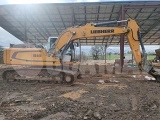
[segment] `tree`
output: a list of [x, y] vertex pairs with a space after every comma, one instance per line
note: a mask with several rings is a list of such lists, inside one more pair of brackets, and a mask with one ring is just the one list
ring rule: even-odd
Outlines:
[[1, 45], [0, 47], [0, 51], [3, 51], [4, 49]]
[[98, 46], [100, 47], [100, 51], [101, 59], [104, 60], [105, 54], [105, 46]]
[[86, 53], [83, 51], [81, 53], [81, 59], [82, 61], [86, 61], [87, 59]]
[[1, 45], [0, 47], [0, 64], [3, 64], [3, 53], [4, 49]]
[[[85, 52], [83, 51], [82, 50], [81, 54], [82, 55], [78, 54], [75, 56], [76, 61], [82, 61], [86, 61], [87, 60], [87, 56]], [[81, 60], [80, 60], [80, 56], [81, 56]]]
[[105, 53], [105, 46], [101, 46], [95, 45], [96, 46], [92, 46], [90, 51], [92, 55], [94, 60], [96, 60], [100, 59], [100, 56], [103, 60], [104, 59]]

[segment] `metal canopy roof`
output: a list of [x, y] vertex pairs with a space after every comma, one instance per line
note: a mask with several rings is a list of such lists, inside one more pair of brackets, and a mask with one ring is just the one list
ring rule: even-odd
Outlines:
[[[140, 26], [144, 44], [152, 44], [156, 45], [160, 44], [160, 2], [116, 2], [112, 3], [100, 2], [95, 3], [76, 3], [46, 4], [12, 5], [1, 5], [0, 10], [0, 26], [9, 32], [22, 41], [27, 41], [35, 43], [41, 43], [43, 44], [47, 42], [48, 37], [53, 36], [58, 36], [64, 30], [69, 27], [76, 25], [84, 24], [88, 22], [102, 22], [115, 20], [119, 20], [121, 15], [121, 9], [123, 4], [125, 7], [125, 19], [131, 18], [136, 20]], [[80, 40], [82, 45], [101, 44], [115, 45], [119, 44], [120, 38], [119, 36], [105, 36], [107, 37], [85, 38]], [[127, 42], [125, 39], [125, 45]]]

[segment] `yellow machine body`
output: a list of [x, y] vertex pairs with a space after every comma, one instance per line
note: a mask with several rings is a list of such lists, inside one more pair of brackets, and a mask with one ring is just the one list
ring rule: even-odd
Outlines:
[[48, 55], [45, 49], [37, 48], [9, 48], [4, 50], [3, 59], [4, 59], [4, 63], [10, 65], [21, 65], [38, 66], [60, 66], [61, 64], [58, 57], [52, 57]]

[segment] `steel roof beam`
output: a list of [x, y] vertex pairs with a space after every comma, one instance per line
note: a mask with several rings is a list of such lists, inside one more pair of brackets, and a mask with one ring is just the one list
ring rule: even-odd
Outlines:
[[66, 27], [63, 20], [62, 16], [58, 8], [59, 7], [56, 7], [59, 14], [64, 27], [66, 30]]
[[[27, 17], [26, 18], [30, 24], [35, 28], [33, 29], [37, 29], [36, 30], [46, 41], [46, 38], [42, 35], [41, 31], [38, 30], [42, 28], [39, 27], [38, 25], [38, 29], [36, 28], [35, 23], [37, 26], [37, 22], [36, 24], [35, 21], [34, 21], [32, 16], [32, 21], [29, 21]], [[31, 34], [35, 37], [35, 35], [34, 35], [28, 30], [27, 32]], [[40, 42], [41, 44], [43, 43], [41, 42]], [[29, 15], [30, 15], [30, 14], [29, 13]], [[25, 16], [24, 15], [24, 17], [25, 17]], [[43, 30], [43, 32], [44, 32], [44, 31]]]
[[154, 44], [159, 38], [160, 40], [160, 37], [157, 38], [157, 39], [151, 42], [150, 41], [150, 46], [153, 42]]
[[[0, 26], [10, 33], [12, 34], [17, 38], [23, 41], [23, 37], [21, 37], [11, 30], [9, 26], [8, 28], [5, 23], [4, 25], [4, 21], [3, 20], [1, 20], [2, 19], [5, 19], [1, 17], [0, 16]], [[15, 28], [17, 31], [23, 35], [23, 33], [16, 28]], [[6, 24], [8, 25], [12, 26], [14, 25], [12, 25], [9, 23]], [[6, 23], [8, 21], [6, 20], [5, 20]], [[13, 27], [13, 28], [14, 28], [15, 27]]]
[[85, 16], [85, 25], [86, 23], [86, 6], [84, 6], [84, 10]]
[[137, 18], [142, 9], [143, 8], [140, 8], [135, 17], [135, 20]]
[[[51, 36], [50, 33], [46, 29], [43, 24], [41, 24], [43, 26], [43, 28], [45, 28], [45, 32], [37, 22], [39, 22], [39, 19], [38, 20], [34, 20], [34, 17], [32, 16], [32, 19], [34, 21], [34, 24], [38, 27], [38, 29], [40, 29], [40, 31], [42, 31], [42, 33], [47, 37], [50, 36]], [[36, 22], [36, 21], [38, 21]], [[48, 33], [46, 34], [46, 33]], [[48, 35], [47, 35], [48, 34]], [[44, 37], [45, 38], [45, 37]]]
[[[19, 19], [15, 18], [15, 15], [14, 17], [6, 8], [5, 11], [9, 14], [11, 14], [9, 15], [13, 17], [11, 18], [17, 19], [16, 21], [19, 21], [17, 20]], [[22, 27], [26, 27], [24, 25], [19, 22], [18, 22]], [[33, 42], [32, 40], [27, 37], [27, 39], [28, 39]], [[25, 41], [25, 38], [22, 39], [24, 40], [20, 39], [23, 41]], [[25, 37], [25, 33], [21, 32], [23, 34], [24, 34]], [[18, 30], [18, 29], [17, 28], [17, 30]]]
[[160, 8], [160, 5], [132, 5], [130, 6], [124, 6], [124, 9], [131, 9], [144, 8]]
[[98, 6], [97, 17], [97, 22], [99, 18], [100, 6]]
[[59, 36], [59, 32], [54, 24], [51, 19], [45, 7], [43, 7], [43, 8], [47, 14], [48, 17], [52, 25], [56, 31]]
[[[156, 12], [153, 12], [158, 8], [155, 8], [152, 12], [151, 11], [149, 15], [145, 20], [149, 19], [152, 14]], [[143, 26], [144, 23], [146, 22], [142, 23]], [[156, 18], [156, 20], [157, 20], [157, 19]]]
[[39, 28], [38, 30], [35, 25], [32, 23], [32, 27], [33, 25], [34, 29], [36, 29], [36, 30], [41, 36], [42, 37], [46, 40], [46, 39], [42, 34], [40, 30], [39, 32]]
[[73, 6], [72, 8], [72, 26], [74, 26], [76, 21], [74, 10]]
[[[110, 16], [109, 20], [111, 20], [112, 15], [115, 7], [115, 5], [113, 5]], [[117, 18], [119, 19], [120, 13], [119, 13]], [[113, 40], [113, 36], [112, 35], [112, 39], [111, 42]], [[108, 41], [110, 37], [108, 37], [107, 41]]]
[[86, 37], [86, 46], [88, 42], [87, 43], [88, 39]]
[[160, 16], [157, 21], [147, 30], [145, 34], [142, 35], [142, 38], [154, 28], [158, 25], [160, 24]]
[[[44, 32], [42, 28], [40, 27], [42, 26], [38, 26], [40, 25], [36, 22], [38, 21], [39, 22], [39, 19], [36, 19], [37, 21], [35, 21], [33, 16], [30, 11], [29, 11], [30, 9], [30, 7], [28, 10], [28, 7], [26, 5], [24, 11], [25, 9], [24, 13], [25, 11], [26, 13], [26, 9], [28, 11], [27, 13], [27, 17], [25, 18], [29, 21], [27, 22], [30, 22], [33, 27], [38, 31], [36, 32], [40, 32], [39, 33], [47, 42], [47, 38], [48, 36], [49, 35], [50, 37], [50, 34], [48, 32], [47, 30]], [[29, 16], [32, 20], [32, 22], [28, 20], [30, 19], [26, 18]], [[45, 28], [43, 25], [43, 24], [41, 25]], [[47, 33], [48, 33], [48, 34], [47, 36], [46, 32]], [[37, 26], [38, 28], [39, 29], [36, 28]], [[43, 32], [43, 36], [42, 34]], [[24, 15], [25, 15], [26, 14], [24, 14]], [[35, 27], [35, 25], [36, 25], [36, 26]], [[42, 32], [42, 33], [41, 34], [41, 32]], [[45, 35], [45, 36], [44, 37], [44, 35]]]
[[110, 15], [109, 19], [110, 21], [112, 16], [115, 6], [115, 5], [113, 5]]
[[[134, 8], [135, 9], [141, 8], [140, 9], [136, 16], [134, 17], [137, 18], [139, 11], [140, 13], [143, 8], [155, 8], [150, 14], [147, 18], [148, 19], [154, 12], [157, 8], [160, 8], [160, 5], [141, 5], [135, 6], [131, 5], [133, 6], [124, 6], [124, 8], [125, 10]], [[148, 32], [149, 34], [149, 30], [150, 32], [155, 26], [156, 28], [156, 25], [160, 23], [160, 21], [159, 23], [160, 19], [158, 19], [158, 21], [153, 24], [146, 32], [145, 30], [145, 34], [142, 35], [142, 39]], [[143, 22], [142, 26], [144, 24]], [[145, 41], [146, 42], [148, 39]], [[142, 11], [142, 13], [143, 13], [143, 12]], [[151, 37], [151, 36], [150, 35], [150, 37]]]
[[[16, 31], [18, 31], [19, 34], [20, 32], [22, 36], [24, 36], [24, 33], [22, 32], [11, 24], [9, 22], [6, 21], [8, 20], [6, 20], [2, 17], [0, 17], [0, 26], [10, 33], [14, 36], [20, 40], [24, 42], [24, 38], [25, 37], [21, 37], [14, 32], [4, 24], [4, 20], [6, 22], [7, 22], [7, 26], [9, 23], [11, 27], [12, 25], [14, 29], [15, 27]], [[32, 40], [28, 38], [28, 41], [29, 39], [32, 43], [33, 41]], [[3, 19], [3, 20], [2, 21], [2, 19]]]
[[[91, 20], [91, 22], [103, 22], [107, 20], [97, 20], [99, 21], [95, 20]], [[84, 19], [78, 19], [79, 21], [76, 20], [76, 22], [83, 23], [84, 21]], [[138, 19], [137, 17], [137, 20], [143, 20], [143, 21], [147, 19]], [[61, 23], [61, 21], [55, 21], [53, 22]], [[72, 21], [65, 21], [66, 23], [70, 23]], [[28, 22], [36, 22], [32, 20], [31, 20]], [[156, 19], [149, 19], [152, 20], [158, 20]], [[39, 21], [39, 23], [44, 23], [40, 21]], [[47, 22], [51, 22], [49, 21], [44, 21]], [[113, 22], [115, 20], [114, 18]], [[14, 22], [16, 22], [15, 20]], [[83, 21], [82, 22], [82, 20], [83, 20]], [[111, 19], [111, 21], [112, 21], [112, 20]], [[146, 26], [146, 25], [145, 24], [145, 26]]]
[[[12, 17], [13, 18], [16, 19], [16, 21], [18, 21], [18, 19], [14, 16], [8, 10], [6, 10], [8, 14], [10, 14]], [[23, 25], [21, 22], [18, 22], [20, 24], [20, 26], [22, 26], [22, 29], [24, 27], [24, 29], [26, 29], [25, 25]], [[36, 36], [31, 33], [32, 33], [27, 30], [27, 33], [28, 33], [35, 37]], [[27, 36], [27, 39], [29, 39], [29, 37]], [[25, 33], [22, 32], [24, 34], [25, 37]], [[25, 38], [24, 38], [24, 41], [25, 41]], [[32, 41], [32, 43], [35, 43]], [[26, 16], [24, 16], [25, 18]], [[41, 43], [41, 42], [39, 41]], [[25, 14], [26, 15], [26, 14]]]
[[[94, 12], [90, 13], [76, 13], [75, 16], [82, 15], [90, 15], [88, 14], [92, 15], [96, 15], [97, 13], [98, 12], [92, 13]], [[112, 12], [100, 12], [99, 15], [100, 15], [103, 14], [101, 15], [105, 14], [109, 14]], [[38, 16], [47, 15], [42, 13], [40, 14], [34, 14], [30, 13], [35, 16]], [[62, 17], [64, 15], [72, 15], [69, 13], [61, 13]], [[54, 15], [52, 16], [59, 15], [59, 13], [58, 13], [55, 13], [51, 14], [47, 14], [50, 15]], [[150, 12], [144, 11], [141, 13], [152, 13]], [[117, 14], [120, 12], [113, 12], [113, 14]], [[14, 16], [19, 16], [22, 14], [17, 14]], [[159, 11], [155, 11], [155, 13], [159, 13]], [[6, 16], [8, 15], [3, 15]], [[129, 13], [130, 13], [130, 12], [129, 11]]]
[[[147, 17], [148, 20], [150, 17], [154, 12], [158, 8], [160, 8], [160, 5], [139, 5], [139, 6], [125, 6], [124, 9], [128, 10], [127, 9], [132, 9], [132, 8], [135, 8], [136, 9], [136, 8], [141, 8], [138, 13], [144, 8], [156, 8], [151, 12], [150, 15]], [[159, 21], [160, 19], [156, 22], [147, 31], [146, 30], [144, 30], [146, 32], [142, 36], [142, 38], [148, 33], [149, 33], [149, 31], [151, 31], [154, 27], [156, 27], [156, 24], [159, 24], [159, 22], [158, 21]], [[141, 27], [146, 22], [142, 23]], [[137, 16], [135, 18], [139, 15], [137, 14]], [[146, 42], [148, 39], [146, 41], [143, 41]], [[143, 13], [143, 12], [142, 12]], [[158, 23], [157, 23], [158, 22]]]
[[[48, 37], [46, 34], [41, 28], [33, 19], [33, 16], [32, 19], [34, 21], [29, 21], [30, 23], [34, 28], [35, 29], [36, 29], [39, 34], [47, 41], [47, 37]], [[37, 28], [38, 26], [38, 30]], [[42, 35], [42, 33], [43, 33], [43, 34]], [[45, 36], [44, 37], [44, 35], [45, 35]]]
[[95, 46], [95, 41], [97, 40], [95, 36], [94, 43]]
[[[122, 5], [121, 5], [118, 16], [117, 15], [117, 20], [120, 20], [121, 13], [122, 9]], [[111, 44], [114, 37], [113, 35], [110, 41], [110, 45]], [[127, 10], [124, 10], [124, 15], [126, 11]], [[109, 40], [109, 39], [108, 38], [108, 40]], [[120, 43], [120, 40], [119, 41]]]
[[160, 29], [160, 28], [148, 38], [143, 42], [147, 42], [148, 40], [149, 39], [157, 33]]

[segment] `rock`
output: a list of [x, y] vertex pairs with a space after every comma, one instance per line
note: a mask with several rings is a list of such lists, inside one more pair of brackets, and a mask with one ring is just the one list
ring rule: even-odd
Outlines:
[[155, 100], [150, 106], [151, 110], [156, 110], [158, 107], [157, 102]]
[[55, 103], [54, 103], [50, 106], [54, 107], [55, 105]]
[[23, 101], [21, 100], [15, 100], [15, 103], [21, 103]]
[[94, 112], [94, 117], [99, 120], [103, 119], [102, 118], [102, 117], [99, 112]]
[[77, 106], [76, 102], [74, 105], [75, 106]]
[[0, 115], [0, 120], [5, 120], [5, 116], [4, 115]]
[[92, 114], [92, 110], [88, 110], [88, 113], [87, 111], [86, 116], [88, 116]]
[[86, 120], [89, 118], [86, 116], [84, 116], [83, 119]]
[[150, 108], [153, 109], [157, 109], [158, 108], [156, 104], [155, 104]]
[[102, 84], [104, 84], [105, 83], [103, 79], [100, 79], [98, 82]]
[[73, 118], [73, 116], [68, 114], [69, 113], [63, 112], [57, 112], [59, 113], [49, 115], [39, 120], [65, 120], [68, 119], [66, 120]]
[[64, 104], [64, 102], [60, 102], [60, 104]]

